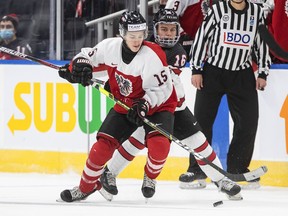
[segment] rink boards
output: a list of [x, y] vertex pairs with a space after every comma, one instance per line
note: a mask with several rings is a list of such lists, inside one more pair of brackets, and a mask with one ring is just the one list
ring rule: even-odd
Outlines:
[[[89, 88], [85, 89], [79, 85], [72, 85], [59, 78], [56, 70], [40, 65], [32, 64], [23, 61], [5, 62], [0, 67], [0, 172], [29, 172], [52, 173], [76, 172], [81, 173], [88, 152], [95, 140], [95, 136], [108, 111], [113, 104], [110, 100], [99, 94], [95, 89]], [[265, 185], [278, 186], [288, 186], [288, 84], [288, 68], [286, 64], [280, 67], [275, 66], [271, 71], [268, 80], [268, 85], [265, 91], [259, 92], [260, 112], [259, 125], [251, 169], [264, 165], [268, 166], [269, 171], [262, 179], [261, 183]], [[233, 125], [229, 116], [226, 102], [224, 98], [214, 127], [216, 131], [213, 140], [213, 146], [225, 168], [226, 155]], [[177, 180], [180, 174], [186, 171], [188, 164], [188, 153], [176, 144], [172, 144], [169, 158], [162, 173], [159, 178], [165, 180]], [[144, 150], [125, 170], [120, 176], [124, 178], [142, 178], [146, 151]], [[195, 90], [190, 83], [190, 73], [187, 69], [181, 76], [185, 85], [187, 105], [193, 110]], [[65, 62], [52, 62], [61, 65]]]

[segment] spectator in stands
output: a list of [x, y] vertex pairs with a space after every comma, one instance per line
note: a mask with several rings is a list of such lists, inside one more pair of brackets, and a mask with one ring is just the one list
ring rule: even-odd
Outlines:
[[[10, 14], [2, 17], [0, 23], [0, 46], [6, 47], [17, 51], [26, 54], [31, 55], [32, 51], [30, 46], [26, 41], [18, 39], [17, 36], [17, 29], [19, 21], [19, 20], [16, 14]], [[13, 59], [18, 58], [7, 54], [0, 52], [0, 59]]]

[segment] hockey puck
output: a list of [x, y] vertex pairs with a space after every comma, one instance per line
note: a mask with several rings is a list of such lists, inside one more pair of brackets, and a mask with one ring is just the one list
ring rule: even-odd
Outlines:
[[216, 207], [223, 204], [223, 201], [218, 201], [212, 204], [214, 205], [212, 206]]

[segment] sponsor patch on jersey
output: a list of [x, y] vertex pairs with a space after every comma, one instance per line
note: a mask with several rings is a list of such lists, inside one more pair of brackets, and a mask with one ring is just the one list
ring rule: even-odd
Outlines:
[[115, 72], [115, 77], [118, 85], [119, 87], [120, 93], [124, 96], [128, 96], [132, 91], [133, 90], [131, 81], [116, 73]]
[[248, 47], [251, 45], [252, 41], [252, 37], [251, 33], [247, 32], [241, 32], [229, 30], [225, 30], [227, 31], [223, 31], [223, 35], [222, 36], [223, 40], [223, 44], [226, 45], [231, 45], [244, 47]]
[[141, 23], [143, 24], [128, 24], [128, 29], [126, 30], [131, 31], [139, 31], [146, 30], [146, 23]]

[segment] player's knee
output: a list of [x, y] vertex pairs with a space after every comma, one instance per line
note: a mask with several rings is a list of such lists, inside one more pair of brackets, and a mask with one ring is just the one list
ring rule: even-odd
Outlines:
[[103, 138], [99, 138], [98, 140], [92, 147], [89, 154], [89, 160], [94, 164], [103, 166], [101, 165], [103, 165], [111, 158], [115, 150], [117, 145], [110, 140]]
[[167, 138], [161, 135], [156, 135], [158, 136], [153, 136], [148, 138], [146, 142], [147, 144], [148, 150], [151, 157], [158, 160], [162, 160], [166, 159], [169, 153], [170, 149], [170, 140]]

